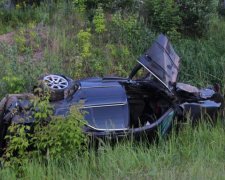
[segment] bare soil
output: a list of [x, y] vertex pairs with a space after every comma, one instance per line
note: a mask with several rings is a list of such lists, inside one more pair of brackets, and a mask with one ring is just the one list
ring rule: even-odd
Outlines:
[[[40, 38], [42, 43], [41, 43], [39, 47], [35, 49], [33, 49], [33, 60], [41, 60], [44, 56], [44, 51], [46, 44], [46, 28], [40, 25], [37, 25], [36, 30], [35, 30]], [[0, 43], [5, 43], [10, 46], [16, 45], [15, 44], [15, 42], [14, 37], [16, 33], [16, 31], [15, 31], [0, 35]], [[24, 55], [22, 54], [20, 54], [18, 58], [18, 60], [22, 60], [24, 59]], [[32, 43], [28, 36], [27, 42]]]
[[1, 42], [5, 43], [9, 45], [13, 45], [14, 43], [14, 36], [15, 32], [11, 32], [1, 35], [0, 36], [0, 42]]

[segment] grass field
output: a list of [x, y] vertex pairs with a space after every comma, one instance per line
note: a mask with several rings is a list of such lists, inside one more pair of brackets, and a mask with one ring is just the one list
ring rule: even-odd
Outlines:
[[[60, 73], [75, 79], [92, 76], [115, 75], [127, 77], [130, 71], [135, 64], [137, 59], [150, 45], [153, 40], [160, 32], [154, 32], [134, 14], [106, 14], [102, 21], [101, 10], [95, 24], [90, 22], [88, 17], [73, 11], [68, 11], [62, 2], [58, 7], [52, 9], [50, 14], [48, 7], [43, 6], [24, 12], [17, 8], [10, 16], [11, 20], [7, 26], [3, 21], [4, 27], [0, 25], [0, 34], [12, 31], [12, 33], [0, 35], [0, 99], [8, 93], [30, 92], [37, 79], [41, 74], [50, 73]], [[225, 142], [224, 119], [220, 119], [217, 125], [213, 126], [203, 122], [193, 129], [187, 122], [179, 133], [172, 133], [168, 138], [160, 140], [156, 143], [140, 142], [132, 142], [128, 141], [119, 143], [114, 146], [103, 145], [97, 150], [92, 149], [83, 156], [79, 157], [75, 155], [73, 159], [66, 158], [58, 162], [51, 160], [44, 162], [38, 158], [32, 159], [21, 167], [23, 173], [18, 173], [19, 170], [8, 167], [0, 169], [0, 179], [4, 180], [23, 179], [27, 180], [56, 179], [138, 179], [203, 179], [225, 179]], [[187, 36], [171, 36], [173, 46], [181, 58], [179, 81], [189, 83], [199, 87], [208, 86], [217, 82], [221, 84], [221, 92], [225, 93], [225, 19], [214, 14], [211, 18], [208, 30], [203, 37], [198, 38]], [[8, 18], [8, 16], [0, 13], [1, 17]]]
[[[166, 179], [199, 179], [224, 179], [225, 175], [225, 140], [224, 142], [225, 132], [221, 123], [220, 123], [214, 127], [206, 124], [202, 124], [193, 129], [190, 125], [186, 124], [183, 129], [177, 134], [173, 134], [166, 140], [162, 140], [157, 143], [148, 144], [143, 142], [137, 143], [126, 142], [117, 144], [113, 147], [107, 145], [103, 146], [96, 151], [91, 150], [88, 156], [71, 159], [66, 159], [60, 162], [56, 162], [52, 160], [46, 165], [45, 165], [37, 160], [34, 160], [23, 166], [24, 172], [23, 179], [74, 179]], [[16, 171], [8, 168], [1, 170], [0, 174], [1, 180], [16, 179]]]

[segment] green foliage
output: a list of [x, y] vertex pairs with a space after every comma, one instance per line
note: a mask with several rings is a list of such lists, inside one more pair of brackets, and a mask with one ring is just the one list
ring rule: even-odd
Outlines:
[[73, 158], [77, 157], [86, 153], [87, 149], [87, 137], [83, 133], [82, 127], [84, 126], [85, 122], [83, 116], [80, 112], [78, 107], [72, 106], [70, 110], [70, 114], [66, 117], [52, 117], [52, 108], [50, 105], [48, 100], [49, 98], [45, 96], [34, 100], [33, 105], [34, 105], [33, 109], [35, 121], [34, 125], [30, 126], [23, 125], [24, 120], [21, 116], [20, 123], [22, 124], [12, 124], [8, 129], [8, 134], [6, 137], [7, 145], [1, 160], [5, 168], [10, 167], [17, 171], [17, 176], [22, 176], [26, 171], [23, 165], [29, 162], [30, 158], [35, 157], [38, 155], [44, 160], [61, 160], [66, 157]]
[[30, 130], [30, 128], [31, 127], [18, 124], [12, 124], [8, 129], [9, 134], [5, 137], [7, 142], [7, 147], [1, 159], [1, 160], [3, 163], [4, 167], [10, 167], [16, 170], [18, 174], [22, 174], [24, 171], [23, 164], [27, 163], [29, 159], [29, 155], [27, 150], [30, 145], [29, 138], [30, 138], [28, 133], [25, 132]]
[[47, 22], [48, 20], [48, 14], [47, 7], [43, 5], [43, 6], [38, 7], [32, 6], [25, 6], [21, 7], [21, 5], [17, 5], [15, 9], [8, 10], [2, 7], [0, 7], [0, 26], [0, 34], [2, 34], [14, 29], [18, 27], [18, 26], [22, 26], [31, 23]]
[[93, 21], [95, 27], [95, 31], [98, 33], [102, 33], [102, 32], [106, 31], [105, 23], [105, 19], [103, 9], [100, 7], [96, 10], [95, 15]]
[[114, 14], [113, 13], [111, 21], [109, 21], [110, 33], [111, 40], [115, 43], [122, 44], [126, 44], [131, 50], [133, 54], [138, 54], [138, 55], [147, 49], [155, 36], [146, 26], [142, 20], [143, 19], [138, 19], [138, 15], [137, 14], [126, 16], [124, 16], [120, 13], [118, 12]]
[[[28, 177], [32, 179], [105, 179], [167, 179], [172, 180], [181, 177], [184, 179], [221, 179], [225, 176], [224, 165], [225, 162], [224, 157], [225, 154], [224, 149], [225, 144], [224, 137], [225, 135], [224, 126], [220, 123], [213, 127], [208, 124], [201, 124], [194, 129], [189, 123], [184, 123], [182, 131], [172, 134], [167, 140], [163, 140], [158, 143], [145, 144], [144, 142], [135, 143], [131, 142], [119, 143], [112, 146], [105, 145], [100, 147], [97, 151], [91, 150], [89, 151], [89, 155], [84, 157], [75, 159], [67, 158], [60, 162], [53, 161], [52, 159], [48, 164], [40, 163], [37, 159], [27, 164], [23, 164], [26, 171], [23, 177]], [[1, 179], [14, 179], [16, 171], [10, 168], [1, 169], [0, 176]]]
[[[28, 162], [30, 157], [34, 154], [32, 151], [29, 151], [29, 147], [30, 148], [35, 146], [34, 138], [35, 139], [34, 135], [30, 133], [34, 130], [31, 130], [31, 126], [27, 126], [22, 124], [25, 120], [21, 116], [20, 123], [12, 123], [8, 128], [8, 133], [5, 138], [7, 143], [4, 153], [2, 157], [2, 160], [5, 167], [11, 166], [17, 170], [18, 170], [18, 174], [20, 175], [24, 172], [23, 165], [24, 164]], [[43, 124], [52, 113], [52, 109], [49, 103], [47, 95], [41, 98], [41, 99], [37, 97], [37, 99], [33, 100], [34, 108], [33, 106], [34, 116], [36, 118], [37, 124]], [[34, 128], [33, 126], [32, 129]]]
[[80, 12], [84, 12], [86, 8], [85, 2], [86, 4], [87, 0], [74, 0], [72, 1], [76, 11], [77, 10]]
[[26, 43], [25, 30], [22, 28], [21, 27], [18, 33], [15, 37], [15, 41], [17, 44], [19, 52], [23, 53], [29, 50], [26, 45]]
[[86, 58], [90, 57], [91, 55], [91, 41], [90, 43], [91, 36], [90, 29], [89, 29], [85, 31], [83, 30], [81, 30], [77, 35], [79, 45], [81, 49], [81, 57], [85, 59]]
[[110, 67], [109, 72], [116, 72], [116, 74], [120, 74], [122, 76], [127, 76], [127, 72], [126, 69], [129, 69], [129, 65], [132, 64], [129, 62], [129, 58], [131, 53], [129, 49], [126, 45], [118, 44], [107, 44], [106, 47], [106, 52], [108, 56], [108, 58], [112, 59], [112, 63], [113, 63]]
[[160, 0], [144, 0], [143, 10], [141, 10], [141, 15], [143, 15], [148, 23], [150, 27], [152, 27], [155, 31], [164, 33], [172, 36], [173, 37], [177, 36], [179, 32], [186, 35], [197, 36], [204, 36], [207, 31], [208, 27], [212, 14], [215, 14], [215, 5], [214, 0], [201, 0], [203, 1], [195, 0], [189, 0], [191, 1], [183, 0], [168, 0], [164, 1]]
[[224, 88], [225, 80], [224, 76], [225, 58], [224, 50], [225, 42], [220, 40], [225, 36], [223, 29], [225, 28], [225, 23], [220, 21], [219, 19], [212, 21], [207, 34], [208, 38], [206, 39], [182, 39], [175, 44], [180, 57], [182, 58], [180, 71], [179, 76], [179, 81], [183, 81], [191, 83], [201, 87], [209, 84], [220, 83]]
[[25, 83], [21, 75], [16, 76], [11, 74], [6, 74], [8, 75], [4, 76], [0, 79], [3, 87], [4, 87], [4, 89], [8, 91], [9, 95], [11, 93], [19, 93], [23, 91], [24, 89]]
[[[90, 76], [102, 76], [108, 74], [115, 74], [121, 76], [127, 76], [134, 65], [137, 59], [150, 45], [156, 35], [153, 31], [152, 26], [147, 26], [144, 20], [137, 14], [130, 13], [123, 11], [112, 14], [108, 12], [105, 13], [104, 5], [92, 14], [95, 14], [91, 23], [85, 14], [75, 9], [68, 9], [68, 13], [65, 14], [64, 1], [60, 1], [58, 5], [54, 6], [54, 11], [49, 26], [43, 26], [45, 41], [42, 42], [40, 35], [35, 28], [29, 26], [36, 22], [28, 23], [29, 27], [25, 26], [21, 26], [15, 34], [16, 43], [19, 50], [17, 51], [16, 46], [12, 46], [0, 45], [1, 53], [0, 60], [2, 65], [0, 68], [0, 78], [7, 76], [10, 69], [12, 69], [10, 77], [13, 76], [23, 79], [23, 85], [19, 86], [22, 87], [20, 91], [30, 91], [35, 81], [40, 74], [51, 72], [65, 74], [75, 79]], [[211, 34], [217, 34], [221, 36], [212, 38], [211, 41], [205, 39], [193, 41], [188, 38], [184, 39], [176, 33], [181, 30], [180, 25], [178, 29], [171, 26], [177, 27], [175, 19], [180, 16], [175, 16], [177, 12], [177, 6], [173, 6], [172, 1], [167, 1], [160, 4], [161, 1], [146, 1], [146, 3], [153, 4], [157, 8], [146, 8], [149, 12], [152, 9], [157, 11], [153, 20], [163, 26], [168, 26], [170, 30], [166, 32], [170, 39], [180, 40], [173, 42], [177, 47], [178, 53], [183, 58], [180, 80], [190, 81], [189, 74], [199, 74], [204, 82], [200, 82], [194, 78], [192, 82], [200, 85], [207, 84], [216, 79], [221, 79], [221, 71], [223, 63], [220, 57], [223, 51], [223, 45], [222, 41], [215, 41], [223, 38], [223, 34], [214, 32]], [[35, 49], [41, 49], [43, 56], [39, 61], [34, 60]], [[0, 85], [1, 89], [0, 96], [6, 95], [8, 87], [1, 81]], [[84, 0], [74, 2], [78, 8], [87, 2]], [[34, 10], [40, 9], [42, 15], [45, 13], [45, 6], [43, 5]], [[224, 23], [215, 22], [213, 26], [217, 26]], [[19, 92], [16, 88], [12, 88], [12, 92]], [[199, 53], [203, 50], [212, 53]], [[211, 76], [215, 72], [217, 78]], [[47, 18], [43, 15], [41, 21]], [[158, 22], [163, 20], [168, 21], [163, 23]], [[162, 6], [166, 3], [169, 6]], [[218, 68], [216, 64], [221, 64]], [[201, 67], [196, 70], [196, 66]], [[206, 66], [210, 69], [205, 70]], [[207, 58], [207, 63], [201, 63], [206, 61]], [[172, 13], [174, 16], [168, 15]], [[173, 18], [165, 18], [167, 17], [175, 17]], [[209, 72], [210, 76], [206, 76]], [[217, 74], [216, 69], [219, 69]], [[175, 23], [168, 23], [171, 21]], [[46, 46], [42, 47], [44, 43]]]
[[[75, 79], [83, 77], [110, 75], [127, 76], [139, 57], [151, 44], [157, 34], [163, 31], [171, 38], [176, 39], [172, 42], [182, 60], [178, 81], [187, 82], [200, 87], [217, 82], [223, 85], [223, 91], [225, 82], [224, 71], [225, 63], [224, 40], [225, 36], [224, 32], [225, 24], [224, 19], [210, 16], [215, 6], [210, 6], [210, 0], [196, 1], [188, 1], [182, 0], [174, 2], [170, 0], [162, 1], [145, 0], [144, 12], [133, 14], [133, 8], [137, 10], [139, 6], [133, 7], [134, 1], [109, 1], [73, 0], [73, 2], [59, 1], [55, 3], [45, 3], [39, 7], [18, 7], [12, 11], [0, 10], [0, 33], [15, 30], [15, 44], [0, 43], [0, 98], [9, 93], [17, 93], [27, 91], [31, 91], [33, 86], [40, 74], [51, 72], [64, 74]], [[185, 126], [179, 134], [174, 134], [165, 141], [147, 146], [140, 144], [136, 145], [129, 143], [116, 145], [112, 148], [107, 146], [100, 147], [96, 157], [96, 152], [89, 152], [87, 157], [80, 156], [86, 149], [87, 140], [80, 129], [83, 125], [83, 118], [77, 110], [71, 110], [70, 116], [66, 118], [60, 117], [51, 117], [51, 121], [47, 117], [52, 116], [52, 109], [47, 99], [35, 100], [33, 112], [37, 120], [35, 126], [31, 128], [14, 124], [10, 129], [10, 134], [7, 138], [9, 144], [3, 159], [5, 166], [0, 173], [0, 179], [16, 179], [18, 173], [25, 178], [30, 177], [34, 179], [90, 179], [90, 173], [92, 178], [99, 179], [123, 179], [129, 177], [138, 179], [147, 178], [159, 179], [163, 178], [174, 179], [180, 177], [197, 179], [214, 178], [221, 179], [224, 175], [224, 140], [224, 132], [223, 125], [213, 127], [201, 125], [195, 129]], [[35, 27], [38, 22], [43, 22], [44, 26], [40, 27], [44, 30], [45, 40], [43, 44], [39, 42], [41, 38]], [[38, 61], [34, 57], [36, 47], [42, 51], [42, 57]], [[40, 159], [47, 159], [49, 163], [40, 163]], [[205, 35], [205, 37], [193, 39], [196, 35]], [[180, 32], [191, 36], [187, 37], [177, 34]], [[148, 25], [142, 18], [142, 13], [145, 15]], [[33, 135], [24, 131], [36, 131]], [[34, 156], [39, 160], [31, 161]], [[53, 161], [56, 156], [57, 162]]]
[[47, 158], [56, 159], [61, 159], [67, 157], [71, 157], [71, 158], [75, 157], [79, 154], [86, 151], [86, 146], [87, 140], [84, 134], [83, 133], [82, 128], [84, 124], [83, 115], [81, 115], [77, 107], [72, 107], [69, 116], [65, 118], [61, 117], [53, 117], [51, 121], [46, 125], [44, 125], [40, 123], [35, 127], [33, 136], [34, 146], [39, 152], [45, 152]]
[[2, 98], [5, 94], [14, 93], [20, 93], [22, 92], [31, 90], [38, 77], [45, 71], [45, 66], [46, 68], [45, 62], [35, 61], [32, 58], [32, 53], [26, 54], [22, 57], [20, 53], [17, 51], [17, 47], [4, 44], [5, 43], [0, 43], [0, 65], [1, 63], [0, 70], [0, 98]]
[[144, 9], [144, 15], [150, 27], [152, 27], [155, 31], [160, 32], [167, 34], [169, 34], [173, 33], [174, 35], [178, 34], [178, 31], [180, 27], [181, 21], [179, 14], [179, 10], [177, 5], [175, 1], [173, 0], [145, 0], [144, 3], [143, 7]]
[[[211, 21], [209, 27], [209, 29], [207, 35], [208, 38], [207, 39], [210, 43], [211, 49], [214, 49], [215, 54], [217, 54], [218, 58], [220, 57], [222, 62], [224, 62], [225, 61], [224, 57], [225, 53], [224, 50], [225, 42], [221, 40], [223, 39], [225, 35], [225, 30], [224, 32], [225, 26], [224, 20], [223, 20], [219, 18], [214, 17]], [[217, 60], [217, 62], [220, 62], [220, 60]], [[212, 48], [213, 47], [215, 48]]]
[[135, 4], [136, 0], [86, 0], [86, 4], [87, 10], [91, 9], [95, 9], [100, 5], [102, 6], [104, 10], [114, 12], [112, 11], [125, 10], [129, 10], [133, 8]]
[[37, 123], [43, 124], [41, 123], [45, 123], [48, 119], [49, 121], [49, 119], [53, 113], [53, 111], [52, 107], [49, 103], [49, 93], [47, 92], [40, 92], [41, 91], [40, 88], [39, 88], [34, 91], [39, 91], [39, 96], [40, 97], [38, 97], [34, 100], [33, 105], [34, 106], [33, 109], [35, 111], [34, 116], [35, 120], [40, 121]]
[[188, 0], [190, 1], [184, 0], [178, 0], [177, 3], [179, 7], [179, 14], [182, 20], [182, 24], [181, 29], [184, 34], [195, 36], [200, 36], [204, 35], [207, 31], [211, 15], [214, 13], [215, 13], [215, 9], [214, 0], [200, 0], [202, 1], [196, 0]]
[[19, 53], [29, 53], [36, 50], [40, 47], [40, 40], [37, 33], [35, 27], [37, 26], [33, 23], [29, 23], [27, 27], [28, 28], [22, 27], [20, 27], [17, 32], [14, 36], [14, 39], [18, 49]]

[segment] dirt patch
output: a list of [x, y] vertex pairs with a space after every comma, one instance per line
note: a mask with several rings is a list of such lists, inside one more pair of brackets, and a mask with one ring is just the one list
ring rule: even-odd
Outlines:
[[43, 50], [41, 51], [42, 50], [35, 52], [33, 56], [33, 59], [36, 60], [41, 60], [44, 56], [44, 51]]
[[14, 43], [14, 38], [15, 32], [11, 32], [6, 34], [0, 35], [0, 42], [1, 42], [5, 43], [9, 45], [13, 45]]
[[[46, 46], [46, 42], [47, 36], [46, 38], [47, 28], [40, 24], [38, 24], [35, 28], [31, 29], [26, 29], [26, 31], [24, 35], [26, 39], [26, 43], [28, 47], [33, 45], [34, 43], [38, 43], [36, 42], [32, 42], [34, 41], [31, 36], [30, 38], [29, 32], [33, 31], [37, 36], [40, 40], [40, 43], [37, 47], [33, 46], [33, 58], [31, 59], [35, 60], [39, 60], [43, 59], [44, 55], [44, 50]], [[0, 35], [0, 43], [4, 43], [10, 46], [12, 46], [16, 44], [15, 39], [16, 34], [17, 36], [17, 32], [15, 31], [7, 33], [6, 34]], [[25, 54], [21, 53], [19, 53], [18, 58], [19, 61], [23, 61]]]

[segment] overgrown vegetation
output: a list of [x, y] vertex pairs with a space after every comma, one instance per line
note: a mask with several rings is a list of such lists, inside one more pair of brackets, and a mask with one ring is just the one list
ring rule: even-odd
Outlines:
[[[117, 145], [113, 147], [106, 145], [101, 148], [96, 152], [90, 151], [88, 156], [82, 157], [77, 157], [73, 159], [67, 158], [60, 162], [52, 160], [46, 165], [36, 159], [34, 159], [27, 163], [22, 164], [25, 170], [24, 177], [38, 179], [94, 179], [122, 179], [126, 178], [131, 179], [175, 179], [179, 177], [181, 179], [223, 179], [224, 175], [224, 145], [225, 147], [224, 138], [225, 132], [223, 126], [219, 123], [216, 128], [204, 123], [194, 129], [188, 124], [184, 125], [183, 130], [178, 134], [174, 134], [167, 140], [163, 140], [157, 144], [150, 144], [129, 142], [117, 144]], [[11, 168], [5, 168], [0, 173], [1, 179], [16, 179], [16, 172]]]
[[[128, 76], [130, 71], [135, 64], [137, 58], [146, 51], [158, 33], [166, 33], [172, 41], [178, 54], [182, 57], [179, 81], [187, 82], [200, 87], [219, 82], [222, 87], [222, 94], [225, 90], [225, 40], [225, 19], [221, 16], [224, 9], [218, 8], [218, 0], [187, 1], [183, 0], [150, 0], [140, 1], [136, 0], [110, 1], [76, 0], [66, 1], [58, 0], [56, 4], [54, 1], [44, 1], [39, 5], [18, 4], [14, 9], [6, 9], [3, 5], [0, 11], [0, 34], [5, 34], [0, 37], [0, 98], [9, 93], [17, 93], [31, 91], [39, 76], [46, 73], [62, 73], [74, 79], [86, 77], [107, 75]], [[105, 146], [99, 149], [98, 154], [91, 152], [79, 158], [80, 144], [85, 143], [85, 139], [80, 133], [81, 121], [73, 121], [83, 118], [73, 109], [71, 115], [67, 119], [55, 118], [49, 125], [37, 124], [35, 135], [27, 139], [24, 126], [19, 128], [15, 125], [10, 128], [16, 136], [11, 137], [8, 152], [5, 156], [5, 164], [9, 163], [19, 164], [16, 168], [5, 167], [0, 173], [1, 179], [15, 179], [18, 174], [18, 166], [20, 176], [27, 177], [34, 177], [38, 179], [48, 178], [71, 179], [77, 178], [82, 179], [98, 178], [102, 179], [134, 177], [144, 178], [151, 177], [156, 179], [168, 177], [170, 180], [176, 177], [211, 178], [218, 178], [223, 177], [224, 167], [224, 145], [223, 141], [224, 131], [221, 124], [215, 127], [202, 124], [193, 130], [188, 126], [181, 131], [179, 135], [172, 135], [169, 139], [158, 144], [147, 145], [128, 143], [116, 145], [114, 148]], [[30, 145], [35, 146], [38, 152], [28, 151]], [[46, 119], [42, 111], [37, 118]], [[43, 156], [48, 162], [40, 160], [40, 151]], [[56, 157], [62, 160], [56, 161], [52, 160], [49, 156]], [[42, 104], [44, 108], [48, 104]], [[18, 156], [14, 156], [16, 150]], [[77, 138], [77, 133], [81, 135]]]
[[72, 159], [78, 157], [82, 154], [84, 156], [87, 150], [87, 137], [83, 134], [82, 129], [85, 123], [83, 116], [78, 109], [78, 107], [71, 107], [70, 114], [66, 117], [54, 117], [52, 114], [52, 108], [49, 103], [49, 99], [48, 96], [42, 96], [44, 97], [34, 99], [32, 103], [33, 107], [31, 111], [36, 121], [32, 124], [22, 124], [27, 121], [21, 117], [20, 123], [14, 123], [9, 127], [8, 132], [6, 136], [6, 147], [3, 154], [1, 158], [1, 165], [5, 167], [9, 167], [15, 170], [18, 177], [22, 177], [26, 170], [23, 165], [29, 162], [30, 159], [41, 157], [42, 162], [48, 162], [54, 159], [56, 161], [61, 161], [66, 158]]

